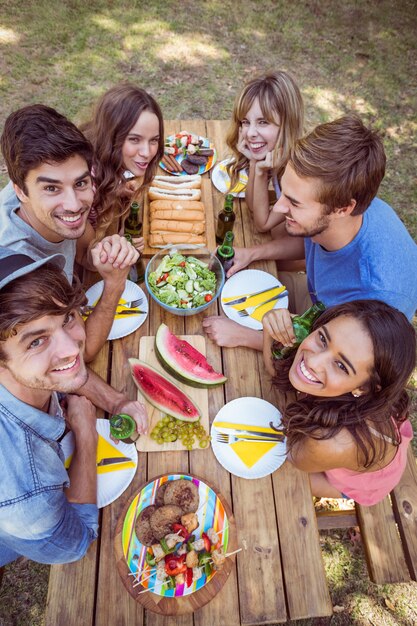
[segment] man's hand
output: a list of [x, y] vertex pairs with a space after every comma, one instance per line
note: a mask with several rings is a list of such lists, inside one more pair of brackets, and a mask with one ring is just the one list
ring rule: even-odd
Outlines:
[[233, 264], [227, 273], [227, 278], [229, 278], [237, 272], [245, 268], [253, 261], [252, 252], [250, 248], [235, 248], [235, 255], [233, 260]]
[[293, 327], [291, 315], [287, 309], [283, 308], [284, 309], [274, 309], [266, 313], [263, 317], [262, 321], [264, 333], [265, 333], [284, 346], [292, 346], [296, 340]]
[[115, 406], [113, 410], [115, 414], [123, 413], [131, 416], [136, 422], [137, 430], [139, 434], [146, 434], [148, 429], [148, 416], [145, 407], [142, 403], [138, 401], [134, 401], [123, 399], [119, 404]]
[[85, 440], [88, 438], [91, 440], [97, 440], [96, 420], [97, 422], [96, 410], [94, 406], [86, 397], [71, 394], [67, 394], [66, 398], [65, 417], [68, 428], [73, 432], [76, 439]]
[[139, 253], [134, 246], [123, 237], [117, 234], [106, 237], [94, 247], [91, 251], [92, 258], [94, 266], [104, 279], [103, 272], [107, 274], [113, 269], [127, 269], [135, 263], [139, 257]]

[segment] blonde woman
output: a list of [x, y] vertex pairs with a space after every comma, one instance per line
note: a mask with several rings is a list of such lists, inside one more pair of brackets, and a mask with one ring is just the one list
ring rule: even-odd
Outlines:
[[271, 212], [268, 190], [269, 183], [271, 179], [278, 200], [280, 193], [279, 181], [284, 169], [290, 148], [303, 134], [304, 108], [301, 93], [293, 78], [286, 71], [277, 71], [263, 75], [248, 82], [236, 99], [234, 107], [232, 125], [227, 138], [227, 143], [235, 157], [228, 167], [232, 189], [238, 181], [241, 169], [248, 169], [248, 182], [245, 196], [248, 207], [253, 212], [254, 224], [259, 232], [272, 231], [272, 237], [279, 236], [280, 230], [276, 228], [283, 220], [282, 216]]

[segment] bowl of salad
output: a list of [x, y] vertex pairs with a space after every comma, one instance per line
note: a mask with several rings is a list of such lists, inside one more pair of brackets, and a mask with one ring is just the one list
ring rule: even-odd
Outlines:
[[225, 279], [223, 268], [216, 256], [208, 251], [203, 253], [200, 249], [197, 257], [193, 255], [193, 251], [187, 246], [178, 246], [162, 250], [152, 257], [147, 266], [145, 276], [145, 283], [151, 297], [164, 309], [176, 315], [183, 316], [189, 316], [199, 313], [209, 307], [219, 296], [223, 287]]

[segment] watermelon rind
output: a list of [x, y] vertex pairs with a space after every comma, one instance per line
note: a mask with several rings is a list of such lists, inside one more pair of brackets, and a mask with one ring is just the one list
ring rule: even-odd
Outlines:
[[[131, 369], [132, 377], [138, 389], [148, 402], [166, 414], [170, 415], [180, 420], [188, 422], [194, 422], [201, 418], [201, 412], [192, 399], [183, 391], [178, 388], [173, 381], [148, 364], [138, 359], [132, 358], [128, 359]], [[142, 383], [135, 375], [135, 369], [136, 365], [145, 370], [148, 377], [153, 376], [152, 384], [155, 390], [154, 395], [145, 389]]]
[[[222, 385], [227, 381], [227, 377], [213, 369], [207, 361], [205, 356], [199, 352], [186, 341], [180, 339], [170, 331], [167, 325], [162, 323], [159, 327], [155, 337], [155, 353], [159, 361], [166, 371], [180, 381], [191, 386], [201, 388], [212, 388]], [[206, 372], [207, 376], [188, 370], [175, 359], [175, 354], [168, 349], [167, 342], [176, 341], [181, 347], [188, 346], [194, 351], [198, 352], [201, 359], [200, 366], [212, 369]]]

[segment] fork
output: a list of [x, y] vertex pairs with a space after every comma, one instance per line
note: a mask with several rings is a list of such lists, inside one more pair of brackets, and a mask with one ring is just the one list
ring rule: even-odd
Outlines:
[[[137, 308], [143, 301], [143, 297], [141, 297], [137, 299], [129, 302], [124, 303], [121, 305], [119, 304], [118, 306], [122, 306], [127, 309], [131, 308]], [[81, 308], [81, 314], [83, 315], [87, 315], [91, 313], [94, 309], [96, 305], [92, 306], [93, 305], [86, 305], [82, 307]]]
[[282, 439], [277, 437], [269, 438], [267, 436], [263, 437], [259, 437], [249, 438], [244, 436], [240, 437], [232, 434], [221, 433], [217, 433], [216, 437], [216, 441], [219, 443], [232, 444], [240, 441], [249, 442], [259, 442], [278, 443], [284, 440], [284, 436]]
[[266, 301], [258, 305], [251, 307], [249, 307], [240, 311], [237, 311], [239, 317], [246, 317], [252, 315], [259, 307], [263, 306], [268, 303], [282, 298], [288, 296], [288, 291], [284, 291], [279, 294], [274, 296]]
[[223, 298], [222, 301], [226, 306], [235, 306], [235, 305], [244, 303], [247, 300], [257, 295], [261, 295], [263, 293], [270, 291], [275, 288], [270, 286], [270, 287], [254, 293], [247, 294], [233, 298]]

